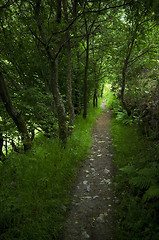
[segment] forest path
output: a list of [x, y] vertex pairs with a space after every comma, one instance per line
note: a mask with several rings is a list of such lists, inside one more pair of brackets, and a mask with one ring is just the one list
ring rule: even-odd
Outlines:
[[87, 239], [94, 240], [109, 240], [113, 239], [113, 207], [115, 199], [112, 190], [113, 186], [112, 179], [114, 173], [113, 162], [112, 164], [113, 158], [111, 146], [111, 142], [109, 129], [110, 119], [110, 112], [105, 106], [106, 101], [104, 100], [101, 105], [101, 108], [103, 108], [103, 112], [97, 119], [94, 128], [92, 132], [93, 144], [91, 148], [91, 153], [84, 162], [83, 165], [79, 171], [78, 177], [73, 189], [73, 197], [70, 212], [66, 223], [63, 240], [83, 240]]

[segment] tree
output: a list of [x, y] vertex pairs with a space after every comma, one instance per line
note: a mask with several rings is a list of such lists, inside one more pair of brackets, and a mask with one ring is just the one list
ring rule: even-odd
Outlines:
[[0, 160], [3, 161], [4, 161], [5, 157], [4, 153], [3, 152], [3, 135], [1, 129], [0, 130]]
[[[71, 46], [70, 33], [68, 29], [66, 36], [67, 38], [67, 45], [66, 43], [67, 53], [67, 89], [66, 96], [68, 108], [69, 116], [69, 131], [68, 131], [71, 136], [73, 132], [74, 118], [74, 107], [72, 101], [72, 65], [71, 50]], [[69, 23], [67, 6], [66, 5], [66, 2], [68, 6], [68, 2], [67, 2], [64, 0], [62, 0], [63, 4], [65, 19], [67, 26]], [[74, 5], [74, 12], [76, 8]], [[75, 16], [75, 14], [73, 11], [73, 16]], [[77, 4], [76, 2], [73, 4]]]
[[25, 152], [26, 151], [30, 149], [31, 149], [32, 144], [31, 139], [28, 132], [24, 118], [22, 116], [22, 112], [18, 112], [14, 106], [13, 105], [10, 97], [9, 94], [4, 78], [2, 72], [0, 72], [0, 95], [3, 102], [8, 113], [13, 120], [17, 127], [19, 131], [22, 135], [22, 139], [24, 147]]

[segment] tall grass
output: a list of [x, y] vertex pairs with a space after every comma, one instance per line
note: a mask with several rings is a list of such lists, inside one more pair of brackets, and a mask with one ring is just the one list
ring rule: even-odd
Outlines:
[[96, 118], [101, 112], [100, 108], [94, 108], [90, 106], [88, 110], [88, 117], [84, 121], [81, 115], [76, 117], [73, 136], [69, 138], [65, 149], [57, 139], [49, 139], [41, 135], [36, 138], [34, 142], [34, 146], [32, 150], [26, 154], [17, 154], [11, 155], [4, 165], [0, 165], [0, 240], [48, 240], [59, 239], [62, 232], [63, 225], [71, 198], [70, 193], [71, 187], [76, 175], [77, 171], [85, 157], [89, 153], [89, 149], [91, 145], [91, 130], [94, 124]]

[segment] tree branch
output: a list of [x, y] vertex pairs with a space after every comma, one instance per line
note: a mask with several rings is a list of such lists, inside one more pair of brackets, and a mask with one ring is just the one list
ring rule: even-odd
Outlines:
[[132, 66], [137, 60], [148, 52], [152, 49], [159, 48], [159, 45], [156, 46], [152, 47], [151, 47], [146, 50], [142, 53], [130, 61], [128, 62], [128, 66]]
[[7, 0], [9, 1], [5, 4], [1, 6], [0, 5], [0, 9], [2, 9], [6, 8], [12, 4], [8, 2], [10, 2], [10, 0]]

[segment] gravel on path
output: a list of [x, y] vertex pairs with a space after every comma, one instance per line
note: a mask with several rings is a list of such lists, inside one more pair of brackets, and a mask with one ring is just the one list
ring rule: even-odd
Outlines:
[[113, 155], [111, 147], [112, 145], [111, 138], [109, 130], [111, 115], [110, 111], [105, 107], [105, 100], [101, 103], [101, 108], [103, 108], [103, 112], [97, 119], [94, 128], [92, 132], [93, 143], [91, 149], [91, 153], [83, 163], [83, 165], [79, 171], [76, 182], [73, 189], [72, 196], [72, 202], [67, 220], [65, 226], [63, 240], [83, 240], [87, 239], [94, 240], [109, 240], [113, 239], [113, 230], [114, 226], [113, 215], [113, 207], [116, 200], [112, 190], [113, 188], [113, 177], [114, 173], [113, 160]]

